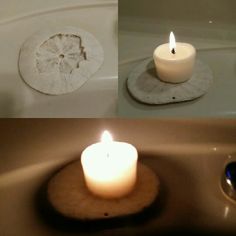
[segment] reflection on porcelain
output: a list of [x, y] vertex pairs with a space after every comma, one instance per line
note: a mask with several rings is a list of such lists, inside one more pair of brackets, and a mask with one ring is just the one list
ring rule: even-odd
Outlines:
[[224, 218], [226, 219], [228, 217], [229, 213], [229, 206], [225, 206], [224, 211]]
[[222, 177], [221, 182], [221, 184], [223, 191], [229, 199], [232, 199], [235, 203], [236, 199], [236, 161], [232, 161], [234, 162], [228, 162], [230, 163], [226, 164]]

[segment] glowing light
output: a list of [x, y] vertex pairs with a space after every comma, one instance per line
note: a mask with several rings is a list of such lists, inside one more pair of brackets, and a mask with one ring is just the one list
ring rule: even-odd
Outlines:
[[176, 44], [176, 42], [175, 37], [173, 32], [171, 32], [169, 38], [169, 48], [171, 53], [175, 54]]
[[232, 185], [232, 184], [230, 180], [228, 179], [226, 179], [226, 181], [231, 187]]
[[108, 131], [104, 131], [101, 137], [101, 142], [96, 143], [89, 146], [82, 152], [81, 157], [81, 163], [83, 168], [83, 172], [86, 184], [89, 190], [96, 195], [106, 198], [118, 198], [124, 196], [130, 192], [131, 192], [135, 185], [136, 180], [137, 164], [138, 154], [136, 148], [130, 144], [123, 142], [117, 142], [112, 140], [112, 136]]
[[224, 218], [227, 218], [229, 214], [229, 207], [227, 205], [224, 210]]
[[101, 142], [104, 143], [108, 143], [113, 141], [113, 139], [110, 133], [106, 130], [107, 131], [104, 131], [101, 137]]

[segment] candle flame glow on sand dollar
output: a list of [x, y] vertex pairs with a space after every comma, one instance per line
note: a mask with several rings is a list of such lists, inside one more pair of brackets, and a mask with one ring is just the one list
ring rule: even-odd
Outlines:
[[138, 154], [136, 148], [132, 145], [124, 142], [120, 142], [112, 141], [112, 137], [106, 130], [102, 135], [101, 142], [96, 143], [89, 146], [82, 152], [81, 159], [82, 166], [86, 185], [91, 192], [98, 196], [106, 198], [118, 198], [126, 195], [132, 191], [135, 185], [137, 176], [137, 166]]
[[169, 44], [170, 52], [174, 49], [176, 49], [176, 42], [175, 37], [173, 32], [171, 32], [169, 38]]

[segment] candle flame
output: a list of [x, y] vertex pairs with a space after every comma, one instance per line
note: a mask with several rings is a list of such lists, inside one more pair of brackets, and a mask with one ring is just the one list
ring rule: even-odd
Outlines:
[[105, 131], [104, 131], [101, 137], [101, 141], [104, 143], [107, 143], [112, 141], [113, 140], [111, 135], [107, 130]]
[[174, 34], [175, 33], [171, 32], [169, 38], [169, 44], [170, 52], [174, 51], [176, 47], [176, 43]]

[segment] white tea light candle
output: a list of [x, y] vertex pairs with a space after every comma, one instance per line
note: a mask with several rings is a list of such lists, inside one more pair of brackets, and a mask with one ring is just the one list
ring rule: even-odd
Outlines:
[[173, 32], [171, 32], [169, 42], [168, 44], [163, 44], [157, 47], [154, 52], [153, 56], [155, 64], [157, 75], [162, 81], [172, 83], [179, 83], [184, 82], [191, 78], [195, 62], [196, 52], [195, 48], [190, 44], [185, 43], [175, 42], [175, 38]]
[[92, 193], [98, 196], [105, 198], [119, 198], [124, 196], [131, 192], [134, 188], [136, 182], [137, 174], [137, 166], [138, 154], [136, 148], [130, 144], [123, 142], [117, 142], [113, 141], [111, 136], [106, 130], [102, 136], [101, 142], [93, 144], [89, 146], [83, 151], [81, 156], [81, 160], [85, 181], [88, 188]]

